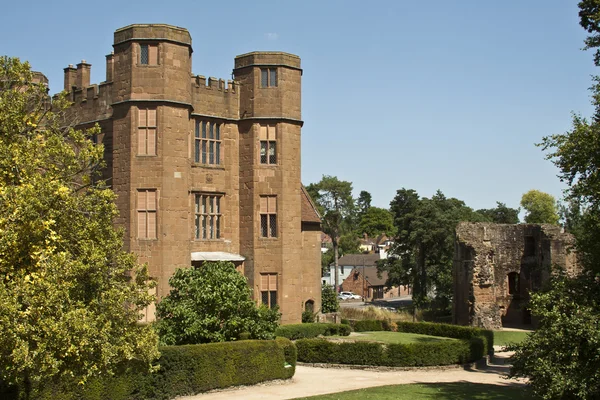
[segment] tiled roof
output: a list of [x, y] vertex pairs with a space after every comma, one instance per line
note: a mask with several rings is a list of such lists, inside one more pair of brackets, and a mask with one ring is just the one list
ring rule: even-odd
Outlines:
[[348, 254], [343, 256], [338, 259], [338, 265], [343, 266], [375, 266], [376, 261], [380, 259], [379, 254]]
[[302, 196], [301, 222], [317, 223], [321, 223], [321, 219], [319, 214], [316, 208], [306, 190], [303, 185], [301, 188]]
[[[364, 274], [369, 286], [384, 286], [386, 282], [388, 275], [387, 271], [383, 271], [380, 277], [377, 271], [377, 267], [373, 266], [367, 267], [367, 265], [364, 269]], [[357, 273], [361, 275], [363, 274], [363, 267], [355, 267], [352, 273]]]

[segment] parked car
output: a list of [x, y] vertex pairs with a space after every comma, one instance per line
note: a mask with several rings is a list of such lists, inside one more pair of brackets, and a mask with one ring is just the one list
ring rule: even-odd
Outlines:
[[357, 299], [355, 300], [360, 300], [363, 298], [359, 295], [355, 294], [351, 292], [344, 291], [339, 293], [338, 298], [342, 300], [350, 300]]

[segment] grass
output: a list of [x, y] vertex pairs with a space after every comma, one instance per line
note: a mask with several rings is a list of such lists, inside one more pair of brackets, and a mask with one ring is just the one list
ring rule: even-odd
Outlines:
[[419, 400], [434, 399], [438, 400], [455, 399], [496, 400], [531, 400], [535, 399], [530, 389], [522, 385], [518, 384], [497, 385], [462, 382], [454, 383], [414, 384], [384, 386], [330, 394], [296, 399], [297, 400], [396, 400]]
[[381, 342], [389, 344], [394, 344], [401, 343], [405, 344], [409, 343], [426, 342], [434, 342], [444, 340], [456, 340], [449, 338], [401, 332], [375, 331], [377, 332], [366, 332], [356, 333], [349, 337], [345, 336], [332, 336], [331, 338], [349, 339], [354, 340], [364, 341]]
[[505, 346], [511, 343], [521, 343], [525, 338], [529, 332], [525, 331], [494, 331], [494, 345]]
[[357, 320], [382, 320], [401, 321], [405, 322], [412, 321], [412, 314], [406, 311], [400, 311], [396, 312], [372, 306], [369, 306], [364, 308], [352, 307], [342, 307], [340, 311], [342, 319]]

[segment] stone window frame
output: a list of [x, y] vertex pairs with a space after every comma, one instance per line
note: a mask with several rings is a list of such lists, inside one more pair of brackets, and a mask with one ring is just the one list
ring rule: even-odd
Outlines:
[[278, 164], [277, 147], [277, 124], [261, 124], [259, 127], [259, 157], [258, 155], [259, 164], [265, 166], [269, 165], [274, 166]]
[[221, 166], [223, 163], [223, 146], [222, 129], [223, 123], [219, 121], [200, 120], [196, 120], [193, 141], [194, 145], [193, 152], [193, 160], [195, 164], [214, 166]]
[[158, 191], [154, 188], [149, 189], [137, 189], [136, 196], [137, 230], [137, 236], [138, 240], [158, 240], [157, 230], [158, 226], [157, 220], [158, 198]]
[[137, 156], [157, 156], [157, 137], [158, 113], [156, 107], [138, 107], [138, 134], [137, 139], [138, 143], [137, 150]]
[[278, 236], [277, 213], [277, 195], [261, 195], [259, 204], [260, 208], [259, 212], [260, 236], [263, 239], [276, 239]]
[[265, 305], [270, 308], [275, 308], [278, 304], [278, 273], [260, 273], [260, 304]]
[[279, 75], [277, 67], [264, 67], [260, 69], [260, 88], [274, 88], [278, 87], [278, 79]]
[[212, 192], [194, 192], [194, 239], [203, 241], [210, 240], [223, 240], [223, 204], [224, 194]]
[[139, 43], [139, 49], [138, 66], [155, 66], [159, 65], [159, 49], [157, 43], [149, 43], [143, 42], [145, 43]]

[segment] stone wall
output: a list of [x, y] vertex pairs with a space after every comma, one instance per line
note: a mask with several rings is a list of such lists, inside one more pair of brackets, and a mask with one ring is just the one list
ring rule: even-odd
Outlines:
[[457, 324], [478, 326], [490, 329], [498, 329], [505, 325], [532, 324], [531, 316], [526, 307], [531, 292], [541, 289], [548, 280], [554, 267], [560, 268], [572, 274], [578, 272], [575, 255], [570, 249], [574, 243], [572, 235], [561, 232], [561, 227], [552, 225], [522, 224], [513, 225], [486, 223], [470, 223], [462, 222], [456, 229], [454, 265], [453, 271], [454, 289], [453, 320]]

